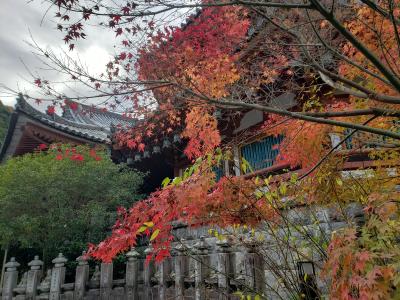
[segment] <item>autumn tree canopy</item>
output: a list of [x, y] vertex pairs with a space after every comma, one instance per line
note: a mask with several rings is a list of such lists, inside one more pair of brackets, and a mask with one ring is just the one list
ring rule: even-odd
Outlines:
[[[400, 72], [399, 68], [400, 38], [399, 2], [395, 0], [350, 2], [313, 0], [300, 2], [292, 1], [269, 2], [259, 1], [201, 1], [194, 3], [183, 1], [123, 1], [110, 4], [105, 1], [55, 0], [56, 20], [65, 42], [73, 52], [85, 36], [85, 27], [95, 19], [106, 30], [114, 30], [119, 53], [107, 65], [104, 73], [97, 76], [69, 58], [61, 58], [53, 52], [33, 45], [38, 53], [46, 58], [49, 65], [69, 76], [75, 81], [93, 89], [97, 94], [70, 100], [97, 99], [109, 109], [117, 109], [122, 102], [130, 106], [122, 113], [143, 120], [136, 128], [120, 128], [116, 135], [120, 145], [135, 151], [144, 151], [151, 141], [169, 135], [179, 129], [187, 142], [185, 154], [193, 163], [181, 177], [165, 181], [164, 187], [130, 209], [122, 211], [111, 236], [97, 246], [91, 246], [91, 256], [108, 261], [137, 242], [139, 236], [148, 235], [155, 251], [148, 257], [159, 261], [169, 255], [172, 221], [180, 220], [190, 225], [247, 226], [257, 227], [265, 221], [274, 230], [283, 225], [291, 226], [280, 212], [286, 209], [287, 197], [299, 205], [343, 205], [355, 201], [365, 207], [365, 221], [361, 228], [350, 222], [348, 230], [342, 231], [332, 238], [330, 245], [316, 247], [326, 259], [325, 274], [332, 284], [331, 297], [339, 299], [369, 299], [367, 295], [377, 291], [375, 299], [385, 299], [394, 295], [400, 281], [396, 272], [399, 256], [396, 238], [399, 228], [398, 193], [395, 188], [399, 176], [388, 176], [387, 168], [397, 166], [399, 160]], [[217, 115], [221, 114], [228, 120], [246, 110], [258, 110], [267, 115], [265, 123], [249, 134], [255, 137], [261, 135], [283, 135], [278, 161], [288, 163], [291, 168], [301, 167], [302, 173], [274, 178], [227, 177], [217, 182], [213, 168], [223, 160], [232, 161], [231, 149], [222, 140]], [[368, 154], [377, 162], [371, 174], [360, 179], [340, 177], [346, 158], [335, 153], [335, 149], [360, 132], [369, 144], [382, 147]], [[48, 78], [33, 78], [33, 82], [42, 91], [43, 97], [32, 97], [39, 101], [50, 101], [51, 113], [56, 105], [65, 105], [68, 95], [57, 92]], [[274, 100], [287, 91], [295, 94], [295, 103], [285, 108]], [[329, 136], [335, 132], [341, 137], [333, 150]], [[176, 24], [176, 18], [186, 21], [181, 25]]]

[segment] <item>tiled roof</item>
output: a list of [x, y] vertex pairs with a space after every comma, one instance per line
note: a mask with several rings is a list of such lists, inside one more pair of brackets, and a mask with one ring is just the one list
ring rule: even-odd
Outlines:
[[100, 127], [109, 129], [113, 126], [121, 125], [122, 127], [131, 126], [135, 124], [135, 120], [121, 115], [120, 114], [108, 111], [92, 106], [77, 103], [77, 109], [72, 109], [70, 105], [65, 108], [62, 116], [70, 121], [82, 124], [88, 124], [95, 125]]
[[78, 109], [74, 110], [69, 107], [66, 107], [62, 116], [56, 114], [50, 115], [41, 112], [28, 103], [21, 95], [17, 100], [16, 110], [23, 112], [35, 119], [54, 128], [76, 136], [84, 138], [95, 142], [110, 143], [111, 127], [119, 125], [125, 126], [134, 125], [134, 120], [122, 116], [116, 113], [102, 111], [101, 109], [96, 108], [85, 105], [78, 104]]

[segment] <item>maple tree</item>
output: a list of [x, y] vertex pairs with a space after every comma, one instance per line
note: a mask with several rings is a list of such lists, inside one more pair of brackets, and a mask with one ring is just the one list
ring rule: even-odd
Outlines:
[[[132, 104], [124, 114], [145, 120], [133, 128], [122, 128], [116, 135], [119, 143], [133, 150], [144, 151], [149, 140], [166, 136], [178, 128], [183, 128], [182, 136], [188, 140], [185, 154], [195, 162], [185, 173], [128, 210], [120, 210], [120, 216], [110, 237], [98, 245], [91, 247], [91, 256], [108, 261], [134, 244], [139, 236], [147, 235], [153, 244], [153, 256], [158, 262], [170, 254], [172, 221], [180, 220], [192, 226], [208, 225], [229, 226], [259, 226], [265, 220], [275, 229], [289, 223], [279, 212], [286, 208], [282, 198], [287, 196], [304, 205], [326, 205], [327, 200], [338, 207], [353, 200], [367, 207], [366, 222], [361, 225], [361, 238], [355, 234], [356, 227], [349, 221], [349, 230], [337, 232], [329, 245], [315, 247], [326, 259], [326, 275], [339, 289], [331, 285], [331, 297], [343, 299], [367, 299], [372, 294], [377, 300], [392, 296], [399, 282], [394, 270], [398, 258], [393, 237], [398, 230], [398, 207], [392, 204], [398, 195], [395, 191], [396, 175], [387, 179], [386, 168], [398, 166], [400, 79], [398, 67], [400, 43], [399, 32], [399, 1], [364, 1], [351, 3], [347, 6], [331, 1], [310, 0], [303, 3], [243, 1], [203, 1], [195, 4], [145, 1], [118, 3], [111, 7], [100, 0], [84, 6], [80, 0], [56, 0], [60, 30], [65, 33], [64, 39], [72, 51], [78, 47], [75, 41], [85, 37], [85, 22], [95, 17], [104, 18], [103, 26], [112, 30], [121, 44], [121, 52], [108, 64], [105, 73], [96, 77], [77, 65], [67, 64], [52, 52], [36, 47], [39, 52], [47, 57], [54, 67], [96, 91], [96, 95], [71, 100], [82, 100], [96, 98], [106, 99], [108, 109], [117, 108], [121, 101]], [[303, 167], [305, 171], [299, 173], [300, 179], [284, 177], [265, 181], [261, 178], [227, 177], [217, 182], [212, 168], [223, 159], [232, 161], [228, 148], [213, 152], [222, 142], [216, 114], [220, 108], [227, 118], [242, 110], [259, 110], [268, 115], [264, 124], [248, 134], [254, 137], [264, 134], [284, 135], [277, 162], [287, 162], [292, 168]], [[364, 138], [385, 147], [383, 153], [369, 154], [383, 167], [372, 170], [374, 179], [342, 180], [340, 171], [345, 159], [332, 151], [328, 132], [341, 135], [337, 148], [359, 132], [364, 132]], [[34, 82], [51, 104], [48, 111], [54, 113], [54, 105], [60, 105], [67, 96], [52, 89], [51, 81], [37, 77]], [[290, 107], [282, 107], [273, 101], [287, 90], [296, 94], [296, 103]], [[183, 27], [173, 26], [167, 15], [171, 11], [189, 20]], [[293, 224], [288, 224], [315, 245], [319, 243]], [[265, 185], [270, 187], [269, 192], [260, 192]], [[193, 16], [193, 8], [203, 9]], [[376, 235], [376, 228], [385, 231]], [[79, 21], [71, 21], [74, 14]], [[339, 92], [349, 97], [338, 97]], [[389, 256], [395, 263], [387, 262]]]

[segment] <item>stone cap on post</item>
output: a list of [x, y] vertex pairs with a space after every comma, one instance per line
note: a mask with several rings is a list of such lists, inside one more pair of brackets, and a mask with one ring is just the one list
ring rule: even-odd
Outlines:
[[246, 247], [247, 251], [247, 252], [251, 253], [256, 251], [257, 248], [263, 244], [263, 242], [255, 236], [253, 236], [250, 234], [244, 239], [244, 243]]
[[173, 248], [174, 251], [174, 255], [179, 256], [183, 255], [185, 250], [189, 250], [189, 247], [186, 245], [185, 244], [186, 239], [182, 238], [181, 238], [177, 245]]
[[35, 255], [33, 260], [28, 263], [28, 265], [31, 269], [32, 270], [38, 270], [43, 266], [44, 262], [40, 260], [38, 255]]
[[226, 253], [231, 251], [230, 244], [227, 239], [223, 238], [225, 239], [219, 240], [216, 242], [217, 248], [217, 252], [222, 253]]
[[202, 235], [199, 241], [193, 245], [193, 247], [195, 250], [196, 254], [202, 255], [206, 255], [211, 247], [206, 241], [204, 235]]
[[146, 256], [152, 254], [154, 249], [153, 249], [151, 241], [148, 246], [144, 251], [144, 253]]
[[88, 263], [88, 259], [86, 254], [86, 250], [85, 252], [84, 250], [80, 256], [76, 258], [76, 260], [78, 263], [78, 265], [87, 265]]
[[127, 251], [126, 256], [128, 260], [128, 261], [132, 261], [139, 258], [140, 256], [140, 254], [136, 251], [135, 247], [132, 246], [128, 252]]
[[15, 257], [11, 257], [9, 262], [8, 262], [4, 265], [6, 269], [6, 271], [10, 272], [11, 271], [16, 271], [17, 269], [20, 265], [15, 259]]
[[52, 260], [52, 264], [53, 263], [55, 267], [63, 267], [64, 265], [68, 260], [68, 259], [64, 257], [62, 253], [61, 254], [60, 252], [56, 258]]

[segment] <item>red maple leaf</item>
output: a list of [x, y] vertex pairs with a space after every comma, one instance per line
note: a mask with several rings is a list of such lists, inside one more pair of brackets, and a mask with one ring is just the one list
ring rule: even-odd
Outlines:
[[49, 105], [47, 108], [46, 113], [49, 115], [54, 115], [55, 113], [55, 106], [53, 105]]
[[134, 149], [135, 148], [137, 144], [134, 140], [130, 139], [129, 139], [126, 144], [127, 144], [127, 147], [131, 149]]
[[123, 31], [122, 28], [118, 28], [116, 31], [116, 36], [117, 36], [121, 35]]
[[126, 6], [122, 8], [122, 11], [124, 15], [125, 15], [129, 14], [130, 10], [130, 8]]
[[83, 161], [84, 159], [83, 155], [78, 153], [76, 154], [74, 154], [71, 156], [71, 160], [78, 161]]
[[68, 102], [70, 103], [68, 104], [70, 108], [74, 111], [78, 110], [78, 103], [74, 102], [70, 101], [72, 102]]
[[119, 15], [115, 15], [114, 17], [113, 15], [113, 19], [116, 23], [120, 23], [118, 22], [121, 20], [121, 16]]
[[47, 145], [42, 143], [42, 145], [41, 143], [38, 147], [38, 150], [42, 151], [46, 149], [47, 149]]

